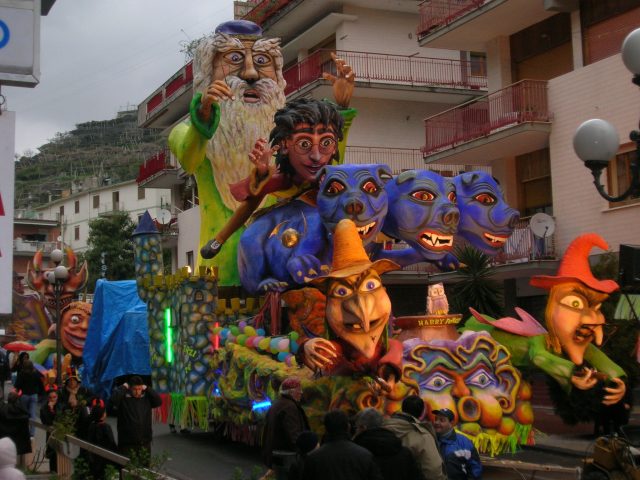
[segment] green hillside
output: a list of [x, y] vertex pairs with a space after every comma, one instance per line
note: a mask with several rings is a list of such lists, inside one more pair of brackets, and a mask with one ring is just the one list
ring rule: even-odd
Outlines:
[[94, 176], [100, 182], [108, 178], [114, 183], [137, 178], [139, 165], [166, 145], [166, 139], [160, 135], [159, 130], [137, 128], [137, 111], [119, 112], [116, 118], [102, 121], [94, 121], [78, 124], [74, 130], [57, 134], [50, 142], [39, 147], [40, 152], [32, 157], [23, 156], [15, 164], [15, 209], [34, 207], [48, 202], [50, 197], [58, 198], [63, 190], [69, 190], [73, 181], [79, 182]]

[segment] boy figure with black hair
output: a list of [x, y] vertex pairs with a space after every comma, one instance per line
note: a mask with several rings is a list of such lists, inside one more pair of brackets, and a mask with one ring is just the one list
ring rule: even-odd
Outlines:
[[424, 401], [418, 396], [408, 396], [402, 402], [401, 412], [397, 412], [383, 422], [383, 427], [393, 432], [401, 441], [403, 446], [407, 447], [412, 453], [414, 458], [418, 464], [424, 478], [431, 480], [446, 480], [443, 463], [437, 444], [435, 432], [430, 424], [420, 423], [425, 409]]
[[130, 378], [129, 382], [115, 389], [111, 399], [112, 403], [117, 409], [118, 448], [121, 454], [129, 457], [133, 454], [137, 455], [140, 460], [148, 465], [150, 459], [152, 435], [152, 409], [161, 406], [162, 402], [161, 397], [151, 388], [144, 384], [140, 376], [135, 375]]
[[482, 476], [482, 467], [477, 450], [471, 441], [463, 435], [457, 434], [454, 428], [455, 415], [450, 409], [445, 408], [431, 412], [434, 414], [434, 427], [437, 434], [440, 450], [443, 457], [446, 471], [449, 480], [479, 480]]

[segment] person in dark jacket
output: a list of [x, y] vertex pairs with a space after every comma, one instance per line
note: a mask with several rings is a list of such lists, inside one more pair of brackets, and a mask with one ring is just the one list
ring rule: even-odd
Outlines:
[[[47, 393], [47, 401], [42, 406], [40, 410], [40, 421], [46, 426], [51, 427], [62, 410], [56, 385], [51, 386], [47, 385], [49, 390]], [[47, 443], [51, 434], [47, 431], [46, 436], [47, 444], [45, 454], [49, 461], [50, 472], [57, 472], [57, 455], [55, 449]]]
[[151, 452], [152, 432], [152, 409], [161, 406], [162, 402], [161, 397], [151, 388], [145, 385], [140, 376], [135, 375], [129, 380], [130, 384], [126, 383], [115, 389], [111, 399], [112, 403], [117, 409], [118, 448], [121, 454], [128, 457], [135, 455], [144, 466], [148, 466]]
[[90, 404], [93, 399], [93, 395], [91, 391], [82, 385], [74, 369], [69, 369], [66, 376], [64, 386], [60, 393], [60, 400], [63, 410], [67, 411], [71, 411], [77, 416], [76, 423], [76, 429], [75, 436], [86, 441], [88, 429], [90, 422], [89, 416], [90, 414]]
[[[111, 427], [106, 421], [107, 416], [104, 401], [100, 399], [94, 399], [92, 403], [91, 415], [90, 416], [91, 422], [88, 429], [87, 441], [99, 447], [112, 451], [117, 451], [117, 447]], [[98, 480], [104, 478], [106, 466], [111, 463], [100, 455], [89, 454], [89, 464], [91, 473], [94, 479]]]
[[32, 451], [29, 429], [29, 414], [20, 401], [20, 396], [15, 390], [9, 393], [6, 404], [0, 406], [0, 437], [8, 436], [12, 439], [16, 446], [18, 456], [33, 452]]
[[[275, 401], [267, 413], [262, 439], [262, 457], [266, 466], [277, 471], [276, 475], [285, 478], [290, 466], [286, 459], [293, 461], [295, 457], [297, 436], [303, 431], [310, 429], [307, 417], [300, 403], [302, 396], [302, 387], [299, 379], [290, 376], [284, 380], [280, 386], [280, 398]], [[287, 457], [274, 456], [274, 451], [289, 452]]]
[[347, 415], [343, 412], [336, 409], [327, 413], [324, 418], [325, 433], [324, 442], [320, 448], [309, 454], [304, 464], [302, 479], [311, 480], [384, 480], [375, 462], [372, 454], [364, 448], [357, 445], [350, 440], [349, 429], [349, 421]]
[[[14, 386], [16, 390], [21, 391], [21, 395], [20, 399], [23, 405], [28, 412], [30, 418], [36, 420], [38, 415], [38, 410], [39, 396], [45, 394], [41, 376], [36, 370], [31, 360], [27, 359], [23, 363], [21, 370], [18, 372]], [[31, 437], [35, 436], [35, 427], [30, 426], [29, 429]]]
[[482, 467], [477, 450], [471, 441], [465, 436], [456, 432], [454, 426], [455, 414], [449, 409], [444, 408], [432, 412], [434, 416], [434, 427], [437, 434], [440, 450], [443, 457], [448, 480], [478, 480], [482, 478]]
[[318, 447], [318, 437], [313, 431], [302, 431], [296, 440], [297, 455], [294, 462], [291, 466], [288, 476], [288, 480], [304, 480], [303, 473], [304, 463], [309, 453], [310, 453]]
[[389, 430], [382, 428], [383, 420], [382, 414], [373, 408], [367, 408], [357, 414], [355, 422], [355, 436], [353, 441], [371, 452], [385, 480], [397, 480], [412, 479], [419, 480], [424, 478], [410, 450], [403, 446], [399, 438]]

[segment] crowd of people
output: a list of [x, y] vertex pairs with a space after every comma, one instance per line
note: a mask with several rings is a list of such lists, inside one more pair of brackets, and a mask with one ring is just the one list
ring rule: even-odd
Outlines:
[[477, 450], [468, 438], [455, 430], [455, 415], [449, 408], [432, 411], [435, 420], [432, 424], [424, 419], [425, 403], [419, 396], [409, 396], [403, 400], [401, 410], [387, 418], [374, 408], [363, 409], [350, 419], [342, 410], [328, 411], [324, 417], [324, 434], [321, 439], [309, 429], [309, 423], [301, 405], [302, 387], [298, 378], [287, 378], [281, 384], [279, 397], [268, 411], [262, 440], [263, 460], [277, 480], [310, 480], [373, 479], [476, 480], [482, 478], [482, 467]]
[[[118, 443], [107, 420], [107, 406], [104, 400], [98, 397], [82, 385], [76, 371], [71, 369], [63, 376], [64, 384], [60, 389], [55, 382], [55, 376], [42, 376], [34, 367], [27, 352], [22, 352], [11, 365], [13, 376], [13, 387], [6, 397], [6, 403], [0, 404], [0, 473], [12, 471], [1, 478], [24, 478], [14, 466], [24, 466], [25, 455], [32, 452], [35, 430], [28, 420], [40, 420], [43, 425], [51, 427], [65, 416], [74, 426], [73, 435], [94, 445], [136, 460], [141, 466], [148, 465], [151, 451], [152, 427], [152, 409], [161, 406], [161, 398], [152, 388], [148, 387], [138, 375], [131, 376], [127, 382], [115, 388], [109, 401], [117, 415]], [[93, 478], [97, 480], [104, 478], [105, 470], [110, 463], [102, 456], [82, 451]], [[57, 454], [49, 440], [51, 432], [47, 431], [45, 456], [49, 459], [50, 472], [57, 472]], [[2, 377], [2, 388], [7, 380], [12, 377]]]

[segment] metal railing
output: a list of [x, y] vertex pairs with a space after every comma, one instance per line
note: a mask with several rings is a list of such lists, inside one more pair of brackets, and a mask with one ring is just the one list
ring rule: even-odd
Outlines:
[[34, 253], [41, 249], [45, 253], [49, 253], [57, 248], [58, 242], [34, 241], [24, 240], [21, 238], [16, 238], [13, 242], [13, 247], [14, 251], [19, 252], [32, 252]]
[[168, 149], [163, 149], [151, 157], [145, 160], [139, 168], [139, 173], [136, 179], [137, 184], [142, 183], [153, 175], [163, 170], [178, 168], [174, 157], [170, 153]]
[[419, 12], [420, 20], [417, 29], [418, 38], [423, 37], [431, 31], [437, 28], [446, 26], [462, 16], [472, 11], [477, 9], [484, 4], [487, 0], [428, 0], [419, 5]]
[[[476, 62], [452, 59], [420, 57], [340, 50], [335, 50], [336, 55], [352, 67], [356, 75], [356, 81], [364, 81], [395, 84], [472, 89], [487, 89], [487, 77], [472, 74], [472, 67], [476, 67]], [[336, 74], [335, 65], [331, 58], [331, 50], [320, 49], [314, 52], [301, 61], [285, 70], [283, 74], [287, 84], [284, 94], [288, 95], [321, 78], [323, 73]]]
[[426, 143], [421, 152], [426, 156], [462, 143], [489, 135], [506, 127], [527, 122], [548, 122], [550, 118], [547, 96], [547, 81], [539, 80], [523, 80], [497, 91], [424, 119]]
[[502, 252], [494, 260], [494, 264], [514, 263], [532, 260], [551, 259], [556, 259], [555, 242], [555, 235], [549, 235], [544, 238], [538, 237], [534, 235], [530, 227], [530, 217], [524, 217], [518, 221], [511, 235], [506, 242]]
[[293, 0], [251, 0], [250, 3], [254, 3], [256, 6], [247, 13], [243, 18], [245, 20], [249, 20], [261, 25], [264, 22], [272, 16], [276, 14], [279, 10], [291, 2]]
[[396, 175], [406, 170], [413, 170], [413, 169], [434, 171], [444, 176], [450, 177], [457, 175], [462, 172], [471, 170], [479, 170], [491, 173], [491, 166], [475, 166], [470, 168], [463, 165], [455, 165], [425, 164], [422, 153], [419, 149], [377, 147], [357, 146], [347, 146], [345, 152], [345, 163], [352, 164], [387, 164], [391, 169], [393, 174]]

